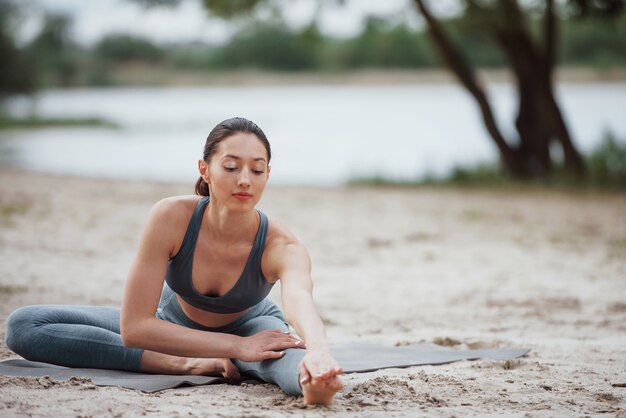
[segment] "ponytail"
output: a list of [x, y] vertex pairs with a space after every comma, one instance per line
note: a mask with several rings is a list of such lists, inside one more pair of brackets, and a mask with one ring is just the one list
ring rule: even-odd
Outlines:
[[195, 188], [195, 193], [196, 195], [205, 196], [209, 197], [210, 195], [208, 185], [201, 176], [200, 176], [196, 183]]

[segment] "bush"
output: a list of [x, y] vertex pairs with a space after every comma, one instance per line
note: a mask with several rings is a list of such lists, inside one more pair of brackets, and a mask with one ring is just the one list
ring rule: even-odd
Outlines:
[[626, 141], [620, 142], [612, 132], [607, 132], [604, 137], [603, 141], [592, 151], [586, 159], [589, 184], [597, 186], [606, 186], [611, 187], [626, 188]]
[[162, 49], [145, 39], [128, 35], [120, 34], [105, 36], [97, 45], [95, 49], [96, 55], [105, 60], [113, 62], [142, 61], [154, 63], [160, 61], [163, 57], [164, 53]]
[[219, 65], [225, 68], [257, 68], [267, 70], [273, 70], [292, 71], [312, 69], [317, 68], [317, 58], [315, 49], [310, 47], [305, 48], [304, 44], [308, 45], [309, 40], [292, 33], [283, 25], [272, 23], [258, 23], [245, 29], [234, 37], [232, 41], [220, 50], [218, 56]]

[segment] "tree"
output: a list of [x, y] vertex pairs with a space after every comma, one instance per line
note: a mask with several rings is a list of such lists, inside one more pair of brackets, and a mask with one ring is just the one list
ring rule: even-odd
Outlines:
[[[465, 0], [466, 15], [480, 26], [493, 38], [504, 53], [515, 77], [519, 101], [516, 122], [518, 141], [507, 140], [497, 126], [489, 100], [472, 67], [454, 44], [424, 0], [414, 0], [416, 6], [426, 21], [430, 37], [446, 66], [455, 74], [477, 103], [487, 130], [497, 146], [503, 163], [512, 174], [518, 177], [546, 177], [552, 173], [553, 161], [549, 150], [554, 141], [562, 147], [565, 168], [571, 173], [581, 176], [584, 171], [584, 163], [572, 140], [554, 95], [553, 76], [557, 53], [557, 14], [554, 0], [546, 0], [543, 8], [539, 36], [533, 36], [532, 20], [516, 0], [505, 0], [488, 2], [473, 0]], [[616, 13], [622, 10], [624, 1], [606, 0], [589, 1], [578, 0], [571, 2], [581, 15], [610, 10]]]
[[0, 0], [0, 101], [9, 95], [25, 93], [31, 93], [35, 88], [35, 80], [32, 66], [27, 57], [16, 45], [13, 35], [15, 32], [13, 27], [16, 16], [18, 12], [16, 6], [10, 1], [4, 0]]
[[54, 85], [68, 86], [72, 84], [77, 71], [76, 52], [76, 46], [71, 42], [70, 31], [72, 22], [70, 18], [64, 15], [46, 14], [43, 27], [28, 46], [26, 47], [25, 52], [31, 56], [35, 66], [38, 78], [38, 84], [43, 85], [49, 84]]
[[263, 69], [268, 69], [292, 71], [315, 68], [317, 59], [313, 35], [308, 31], [295, 35], [279, 22], [272, 23], [256, 23], [249, 25], [237, 34], [228, 45], [222, 48], [218, 55], [220, 65], [231, 68], [250, 66]]
[[366, 21], [362, 32], [356, 37], [345, 43], [343, 55], [334, 58], [344, 62], [337, 62], [338, 66], [353, 68], [410, 68], [432, 66], [434, 62], [432, 55], [424, 37], [408, 28], [406, 24], [394, 24], [385, 19], [370, 16]]
[[137, 61], [141, 61], [154, 63], [159, 61], [163, 58], [164, 54], [163, 50], [146, 39], [135, 36], [124, 34], [114, 34], [103, 37], [97, 44], [94, 49], [97, 56], [107, 61], [118, 63]]

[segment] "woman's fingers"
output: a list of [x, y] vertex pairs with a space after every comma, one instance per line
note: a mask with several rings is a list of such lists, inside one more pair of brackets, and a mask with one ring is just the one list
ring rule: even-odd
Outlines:
[[274, 350], [281, 350], [291, 348], [304, 348], [304, 344], [300, 341], [284, 341], [279, 342], [274, 342], [267, 344], [267, 349]]
[[307, 346], [298, 338], [291, 335], [287, 332], [283, 332], [279, 330], [266, 330], [245, 338], [245, 343], [247, 346], [248, 354], [243, 356], [241, 360], [250, 361], [260, 361], [266, 359], [281, 358], [284, 354], [284, 349], [303, 348]]
[[285, 355], [285, 352], [283, 351], [267, 351], [262, 354], [263, 358], [260, 359], [262, 360], [269, 359], [273, 359], [280, 358]]
[[319, 368], [319, 372], [324, 378], [343, 373], [343, 369], [335, 363], [334, 362], [329, 365], [320, 366]]
[[309, 373], [303, 363], [301, 362], [299, 366], [300, 384], [305, 384], [310, 382], [311, 381], [311, 377]]
[[305, 344], [300, 340], [294, 337], [286, 336], [283, 334], [279, 337], [275, 335], [268, 338], [266, 348], [272, 350], [279, 350], [296, 347], [303, 348], [305, 347]]
[[306, 369], [311, 379], [316, 380], [322, 378], [322, 375], [320, 365], [318, 362], [309, 360], [310, 361], [307, 361], [303, 362]]
[[264, 331], [261, 333], [265, 333], [268, 338], [279, 341], [295, 343], [300, 341], [300, 339], [299, 339], [294, 336], [284, 332], [277, 330], [267, 330], [269, 331]]

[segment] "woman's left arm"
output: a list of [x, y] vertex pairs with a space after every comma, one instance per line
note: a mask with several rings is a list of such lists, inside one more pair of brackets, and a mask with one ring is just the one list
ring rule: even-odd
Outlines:
[[306, 248], [297, 241], [276, 246], [272, 250], [272, 260], [281, 282], [281, 294], [283, 309], [287, 320], [295, 329], [298, 334], [305, 342], [307, 352], [300, 365], [301, 383], [305, 383], [312, 379], [324, 379], [344, 372], [331, 355], [330, 347], [325, 334], [324, 325], [314, 304], [312, 295], [313, 283], [311, 277], [311, 260]]

